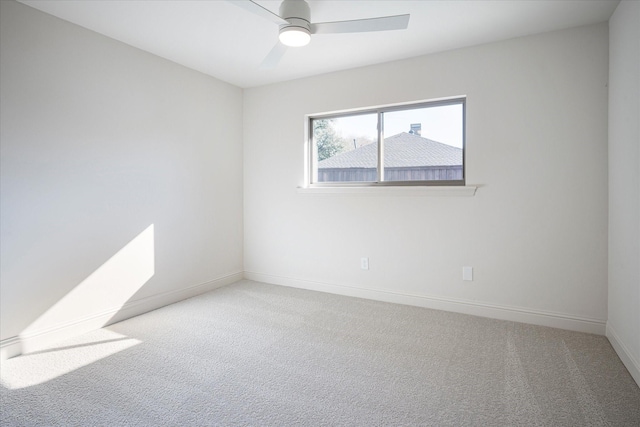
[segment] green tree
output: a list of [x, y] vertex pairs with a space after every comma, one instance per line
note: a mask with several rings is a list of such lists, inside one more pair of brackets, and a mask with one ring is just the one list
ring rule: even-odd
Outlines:
[[313, 121], [314, 125], [314, 139], [318, 152], [318, 161], [321, 161], [330, 157], [337, 155], [345, 150], [345, 140], [338, 135], [335, 128], [334, 119], [318, 119]]

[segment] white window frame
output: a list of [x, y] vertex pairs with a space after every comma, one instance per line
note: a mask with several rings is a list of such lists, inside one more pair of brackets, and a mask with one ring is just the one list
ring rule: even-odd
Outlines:
[[[305, 164], [306, 188], [319, 188], [381, 187], [424, 186], [435, 187], [444, 186], [465, 187], [466, 183], [466, 95], [450, 98], [415, 102], [352, 110], [310, 115], [306, 116], [307, 139], [305, 153]], [[462, 105], [462, 180], [423, 180], [401, 181], [384, 181], [384, 132], [383, 113], [441, 106], [448, 105]], [[313, 120], [356, 116], [366, 114], [377, 114], [378, 130], [377, 181], [350, 181], [314, 182], [317, 178], [317, 151], [314, 146]]]

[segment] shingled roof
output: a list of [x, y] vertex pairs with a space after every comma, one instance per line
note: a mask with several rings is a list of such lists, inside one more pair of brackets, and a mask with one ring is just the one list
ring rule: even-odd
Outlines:
[[[385, 168], [399, 167], [451, 166], [462, 165], [462, 149], [435, 141], [413, 134], [404, 132], [384, 139]], [[377, 142], [357, 148], [351, 151], [342, 153], [318, 162], [318, 169], [351, 168], [377, 168]]]

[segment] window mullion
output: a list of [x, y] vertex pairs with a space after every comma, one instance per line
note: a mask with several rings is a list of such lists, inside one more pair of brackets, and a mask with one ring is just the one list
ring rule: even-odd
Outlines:
[[377, 165], [378, 173], [378, 182], [384, 182], [384, 131], [383, 112], [378, 110], [378, 150], [377, 155], [378, 161]]

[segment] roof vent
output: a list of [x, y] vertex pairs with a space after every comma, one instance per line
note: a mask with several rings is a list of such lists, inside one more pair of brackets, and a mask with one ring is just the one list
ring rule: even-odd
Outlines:
[[414, 134], [418, 136], [421, 136], [421, 123], [417, 123], [415, 124], [411, 124], [409, 133], [412, 134]]

